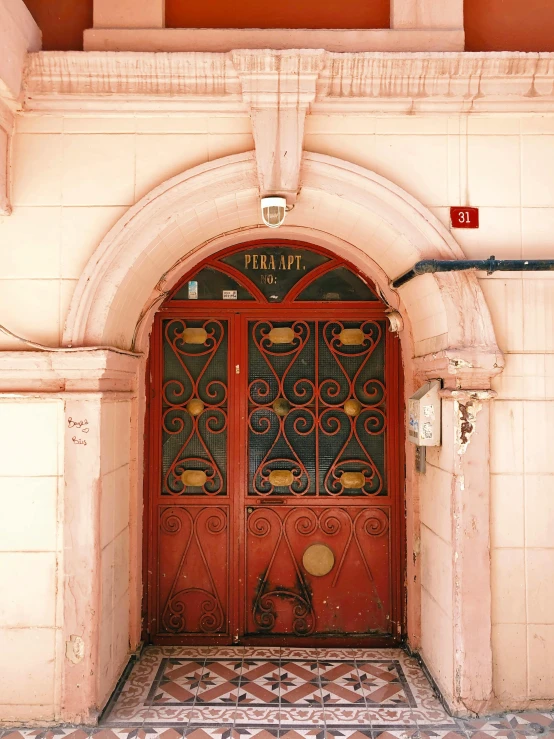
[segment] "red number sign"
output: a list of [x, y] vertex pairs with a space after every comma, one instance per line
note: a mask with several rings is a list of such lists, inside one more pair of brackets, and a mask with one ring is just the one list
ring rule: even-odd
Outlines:
[[475, 207], [451, 207], [450, 209], [451, 223], [453, 228], [479, 228], [479, 209]]

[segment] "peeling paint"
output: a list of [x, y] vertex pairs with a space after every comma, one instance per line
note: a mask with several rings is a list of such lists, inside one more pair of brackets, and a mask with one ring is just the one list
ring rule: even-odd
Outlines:
[[84, 641], [79, 635], [71, 635], [69, 640], [66, 643], [66, 655], [67, 659], [74, 664], [80, 663], [84, 657]]
[[475, 430], [476, 419], [479, 412], [482, 408], [482, 403], [476, 399], [471, 400], [464, 404], [456, 401], [457, 411], [456, 440], [458, 447], [457, 453], [462, 456], [466, 451], [472, 436]]

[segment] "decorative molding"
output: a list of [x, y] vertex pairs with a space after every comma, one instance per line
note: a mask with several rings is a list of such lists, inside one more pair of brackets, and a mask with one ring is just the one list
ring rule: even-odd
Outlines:
[[98, 350], [57, 350], [52, 352], [42, 351], [0, 351], [0, 393], [55, 393], [66, 392], [91, 393], [106, 392], [129, 393], [135, 390], [137, 374], [141, 357], [114, 348]]
[[[276, 98], [270, 80], [277, 80], [283, 71], [276, 72], [276, 59], [285, 60], [291, 76], [291, 64], [300, 65], [289, 79], [302, 79], [301, 99], [312, 113], [339, 114], [373, 112], [397, 114], [408, 113], [533, 113], [554, 112], [554, 53], [493, 52], [489, 53], [427, 52], [408, 53], [352, 52], [339, 54], [320, 50], [305, 50], [279, 53], [274, 50], [242, 50], [229, 53], [193, 52], [156, 53], [144, 52], [44, 52], [28, 54], [24, 85], [24, 111], [51, 112], [132, 115], [151, 112], [180, 114], [186, 112], [232, 115], [246, 115], [254, 98], [267, 104]], [[316, 72], [315, 99], [310, 102], [312, 79]]]
[[[493, 393], [488, 389], [492, 379], [503, 371], [505, 362], [502, 354], [498, 348], [481, 349], [453, 348], [443, 350], [434, 354], [417, 357], [413, 359], [415, 372], [422, 381], [432, 379], [442, 379], [446, 388], [441, 392], [443, 397], [453, 397], [457, 400], [461, 397], [460, 393], [471, 393], [472, 398], [485, 387], [488, 393]], [[495, 392], [490, 397], [496, 396]]]
[[[104, 238], [90, 259], [75, 289], [67, 318], [63, 341], [67, 345], [103, 345], [131, 346], [137, 320], [143, 319], [138, 349], [144, 349], [148, 326], [160, 296], [160, 276], [152, 272], [152, 264], [165, 264], [163, 291], [169, 289], [179, 277], [210, 253], [234, 231], [232, 244], [249, 237], [259, 222], [256, 192], [256, 162], [252, 152], [227, 157], [192, 168], [160, 185], [129, 209]], [[439, 258], [454, 258], [461, 254], [460, 247], [449, 232], [427, 208], [395, 184], [367, 169], [342, 160], [314, 153], [304, 153], [302, 165], [302, 190], [296, 207], [282, 229], [287, 238], [321, 241], [374, 277], [381, 272], [386, 286], [389, 271], [403, 261], [413, 263], [418, 254], [435, 255]], [[446, 326], [446, 332], [432, 342], [438, 351], [448, 346], [453, 362], [483, 352], [491, 366], [502, 362], [489, 313], [479, 282], [474, 274], [447, 273], [448, 283], [440, 282], [444, 275], [434, 275], [430, 295], [437, 297], [437, 319]], [[205, 230], [194, 229], [189, 238], [186, 228], [175, 243], [160, 237], [173, 223], [190, 223], [200, 202], [203, 214], [212, 213]], [[423, 301], [403, 301], [397, 305], [407, 321], [406, 341], [426, 308]], [[387, 224], [387, 244], [368, 241], [364, 234], [376, 228], [376, 218]], [[414, 338], [411, 356], [424, 353], [431, 337], [421, 335]], [[338, 207], [343, 218], [326, 218], [325, 208], [321, 208], [319, 222], [314, 225], [313, 208], [318, 202], [333, 214]], [[345, 243], [341, 226], [351, 215], [356, 218], [357, 228]], [[429, 366], [434, 374], [437, 355], [427, 356], [422, 372]], [[479, 376], [469, 387], [488, 387]], [[451, 386], [455, 387], [458, 376], [451, 373]], [[136, 282], [145, 287], [137, 297]], [[248, 198], [253, 207], [242, 207]], [[473, 362], [481, 375], [481, 363]], [[232, 202], [242, 204], [239, 212]], [[255, 230], [257, 239], [263, 232]]]
[[234, 94], [240, 99], [241, 91], [239, 79], [228, 54], [202, 53], [72, 52], [45, 51], [28, 55], [25, 78], [26, 108], [37, 96], [54, 94], [58, 96], [73, 95], [87, 96], [124, 95], [134, 100], [146, 97], [187, 96], [219, 98]]
[[260, 195], [283, 195], [289, 204], [295, 203], [299, 187], [300, 169], [302, 154], [305, 118], [308, 107], [315, 97], [317, 77], [323, 64], [323, 51], [300, 50], [292, 51], [266, 51], [261, 54], [257, 51], [242, 50], [231, 53], [233, 65], [241, 81], [243, 100], [249, 106], [255, 144]]
[[431, 112], [534, 112], [549, 108], [554, 110], [554, 53], [532, 53], [501, 52], [497, 53], [387, 54], [366, 53], [326, 54], [324, 67], [318, 79], [316, 100], [312, 107], [312, 112], [364, 111]]

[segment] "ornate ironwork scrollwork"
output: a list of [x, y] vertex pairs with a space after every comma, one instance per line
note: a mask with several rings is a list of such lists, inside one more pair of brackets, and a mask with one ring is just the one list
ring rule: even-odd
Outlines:
[[[248, 518], [247, 527], [248, 533], [258, 538], [272, 542], [264, 557], [263, 574], [258, 583], [252, 607], [252, 616], [255, 627], [265, 633], [281, 633], [278, 615], [277, 601], [290, 601], [292, 605], [293, 632], [298, 635], [307, 635], [316, 630], [317, 617], [313, 607], [310, 587], [305, 577], [301, 559], [306, 547], [296, 545], [299, 556], [295, 552], [292, 542], [295, 536], [321, 543], [330, 536], [330, 546], [335, 537], [338, 543], [333, 545], [335, 566], [330, 571], [330, 588], [337, 587], [350, 551], [354, 547], [356, 560], [361, 563], [368, 579], [369, 587], [373, 589], [376, 602], [379, 598], [363, 541], [364, 537], [377, 538], [389, 531], [389, 517], [382, 508], [372, 507], [354, 509], [335, 506], [321, 509], [295, 508], [282, 514], [273, 509], [256, 509]], [[272, 585], [285, 564], [294, 574], [295, 587], [276, 587]]]
[[[294, 508], [283, 520], [273, 510], [257, 510], [248, 518], [248, 531], [257, 537], [266, 537], [271, 531], [273, 524], [278, 530], [277, 542], [270, 557], [270, 561], [261, 580], [253, 603], [252, 612], [254, 623], [261, 631], [269, 633], [275, 629], [277, 618], [276, 599], [292, 602], [292, 625], [293, 633], [298, 636], [310, 635], [314, 630], [316, 625], [316, 618], [311, 599], [310, 592], [298, 563], [294, 554], [286, 528], [286, 524], [291, 515], [295, 513]], [[296, 591], [285, 587], [271, 588], [269, 583], [280, 545], [284, 544], [294, 568], [298, 585]]]
[[[387, 425], [384, 407], [386, 392], [384, 384], [378, 379], [364, 376], [369, 360], [382, 339], [383, 333], [380, 323], [369, 321], [360, 321], [357, 328], [348, 328], [342, 321], [330, 321], [322, 325], [321, 332], [329, 356], [334, 362], [332, 371], [337, 372], [339, 377], [327, 377], [320, 381], [319, 394], [322, 407], [319, 416], [319, 428], [323, 437], [337, 437], [341, 439], [341, 445], [324, 475], [323, 486], [325, 494], [335, 496], [342, 495], [348, 490], [371, 496], [377, 495], [383, 490], [384, 480], [382, 474], [370, 453], [369, 439], [383, 434]], [[356, 332], [356, 341], [343, 342], [348, 331]]]
[[[256, 368], [248, 386], [250, 450], [262, 450], [250, 475], [250, 493], [256, 495], [358, 495], [375, 496], [384, 492], [384, 435], [386, 428], [386, 389], [380, 374], [381, 359], [375, 368], [369, 364], [376, 350], [383, 351], [384, 334], [382, 324], [374, 321], [308, 321], [274, 322], [266, 320], [250, 323], [250, 356]], [[289, 343], [272, 343], [271, 338], [278, 330]], [[282, 469], [290, 474], [277, 474]]]
[[[200, 470], [205, 473], [205, 480], [198, 491], [209, 496], [217, 495], [225, 491], [225, 472], [221, 465], [226, 458], [226, 433], [228, 424], [226, 379], [214, 379], [213, 371], [226, 371], [226, 362], [216, 363], [218, 351], [226, 339], [226, 322], [214, 319], [194, 322], [201, 323], [200, 327], [190, 327], [188, 322], [182, 319], [176, 319], [165, 322], [164, 330], [166, 356], [162, 394], [162, 427], [164, 435], [164, 445], [172, 455], [172, 459], [164, 463], [163, 493], [177, 496], [189, 491], [182, 477], [187, 470]], [[186, 341], [186, 331], [199, 331], [204, 339], [203, 343], [191, 343]], [[223, 444], [219, 445], [219, 461], [216, 457], [216, 439], [217, 435], [223, 435]], [[167, 375], [178, 372], [178, 377]]]
[[[210, 633], [225, 631], [225, 612], [210, 569], [198, 527], [203, 526], [203, 532], [214, 535], [224, 532], [228, 527], [227, 517], [224, 511], [217, 507], [195, 509], [196, 515], [183, 507], [170, 507], [162, 510], [160, 518], [160, 531], [165, 534], [173, 535], [182, 533], [185, 523], [188, 535], [182, 542], [182, 552], [178, 569], [168, 595], [162, 614], [162, 623], [165, 630], [171, 633], [195, 632]], [[202, 572], [190, 567], [188, 562], [192, 549], [202, 564]], [[190, 623], [189, 611], [200, 612], [195, 623]], [[209, 589], [194, 582], [200, 583], [202, 579], [209, 581]], [[180, 587], [183, 581], [185, 571], [188, 587]]]
[[[271, 436], [271, 444], [252, 475], [252, 486], [256, 494], [266, 496], [276, 491], [302, 496], [314, 485], [309, 471], [295, 448], [291, 436], [304, 437], [312, 433], [316, 423], [314, 411], [308, 405], [313, 402], [315, 394], [315, 383], [308, 378], [288, 379], [293, 368], [311, 336], [310, 323], [303, 321], [291, 322], [291, 326], [275, 328], [272, 321], [259, 321], [251, 326], [251, 339], [264, 363], [270, 379], [258, 377], [250, 382], [248, 390], [249, 402], [249, 429], [254, 436]], [[279, 343], [272, 341], [277, 331], [281, 331]], [[274, 474], [280, 470], [290, 472], [288, 476]], [[282, 480], [282, 484], [275, 484], [276, 479]]]

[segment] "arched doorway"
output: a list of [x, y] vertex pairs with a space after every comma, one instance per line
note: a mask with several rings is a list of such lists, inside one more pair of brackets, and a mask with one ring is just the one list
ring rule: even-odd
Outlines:
[[176, 284], [155, 316], [150, 348], [145, 545], [148, 576], [146, 606], [149, 639], [158, 644], [314, 644], [318, 643], [392, 645], [402, 636], [403, 510], [402, 391], [399, 340], [387, 328], [386, 309], [374, 284], [343, 260], [315, 245], [276, 239], [242, 243], [204, 260]]

